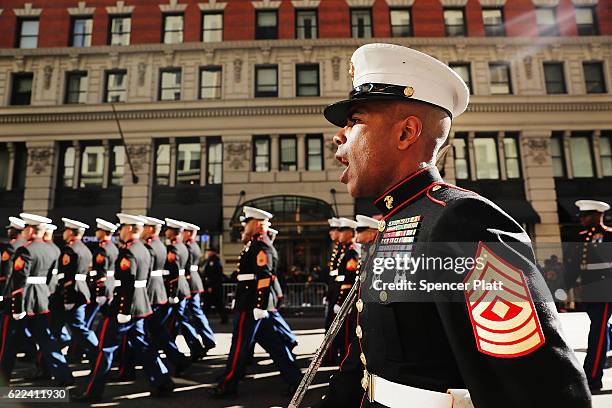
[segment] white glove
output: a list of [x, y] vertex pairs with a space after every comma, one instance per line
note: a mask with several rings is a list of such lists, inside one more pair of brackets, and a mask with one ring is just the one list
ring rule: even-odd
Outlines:
[[65, 309], [66, 310], [72, 310], [74, 308], [75, 304], [66, 304], [64, 305]]
[[22, 312], [18, 314], [13, 314], [12, 316], [14, 320], [19, 320], [23, 319], [26, 315], [26, 312]]
[[177, 297], [170, 297], [168, 300], [170, 304], [175, 304], [179, 303], [179, 298]]
[[341, 308], [340, 305], [336, 304], [333, 307], [333, 312], [336, 314], [338, 314]]
[[261, 319], [268, 318], [269, 316], [269, 314], [267, 310], [260, 309], [258, 308], [254, 308], [253, 310], [253, 314], [254, 318], [256, 321]]
[[230, 309], [232, 309], [233, 310], [235, 306], [236, 301], [235, 297], [233, 300], [232, 298]]
[[327, 305], [328, 301], [327, 303], [327, 298], [325, 297], [323, 297], [322, 302], [323, 305]]
[[117, 319], [118, 323], [123, 324], [129, 322], [131, 319], [131, 315], [118, 314], [117, 317]]
[[97, 304], [101, 306], [105, 304], [107, 299], [106, 296], [97, 296], [96, 299]]
[[0, 302], [4, 301], [3, 300], [3, 296], [0, 296]]

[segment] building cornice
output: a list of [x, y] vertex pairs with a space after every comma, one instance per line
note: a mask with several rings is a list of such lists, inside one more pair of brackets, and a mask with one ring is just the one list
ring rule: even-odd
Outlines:
[[116, 2], [116, 6], [110, 6], [106, 7], [107, 13], [110, 15], [127, 15], [132, 13], [134, 9], [135, 6], [126, 6], [124, 1], [123, 0], [119, 0]]
[[16, 16], [19, 17], [39, 17], [42, 12], [42, 8], [34, 8], [32, 7], [32, 3], [25, 3], [23, 8], [18, 9], [16, 8], [13, 10]]
[[179, 5], [178, 0], [170, 0], [168, 4], [160, 4], [159, 7], [162, 13], [175, 13], [184, 12], [187, 7], [187, 4], [180, 4]]
[[209, 0], [209, 2], [207, 3], [198, 3], [198, 5], [201, 11], [222, 11], [226, 8], [227, 2], [218, 2], [215, 0]]
[[78, 7], [72, 7], [67, 9], [69, 14], [72, 16], [89, 16], [93, 15], [95, 11], [95, 7], [86, 7], [86, 3], [85, 1], [81, 1], [78, 3]]

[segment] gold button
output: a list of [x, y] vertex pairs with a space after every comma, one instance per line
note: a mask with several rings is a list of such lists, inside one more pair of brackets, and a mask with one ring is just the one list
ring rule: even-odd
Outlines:
[[411, 87], [409, 86], [405, 88], [404, 91], [405, 96], [410, 97], [414, 94], [414, 89]]
[[360, 340], [362, 337], [363, 333], [360, 325], [358, 325], [355, 330], [356, 335]]
[[386, 227], [386, 223], [385, 220], [380, 220], [378, 223], [378, 229], [381, 233], [382, 232], [384, 231]]
[[361, 353], [360, 355], [360, 359], [363, 365], [366, 366], [366, 357], [364, 353]]
[[379, 297], [382, 302], [386, 302], [388, 298], [388, 295], [386, 291], [381, 291], [379, 295]]
[[362, 299], [358, 299], [358, 301], [356, 303], [356, 307], [359, 313], [361, 313], [363, 309], [363, 303]]

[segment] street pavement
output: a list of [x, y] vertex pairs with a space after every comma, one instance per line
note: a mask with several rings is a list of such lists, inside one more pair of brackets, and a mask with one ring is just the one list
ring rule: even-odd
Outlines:
[[[112, 380], [117, 374], [116, 368], [111, 372], [111, 380], [106, 389], [104, 402], [90, 405], [93, 407], [128, 407], [167, 408], [168, 406], [185, 408], [194, 406], [208, 408], [241, 408], [286, 407], [290, 399], [286, 392], [286, 387], [273, 363], [263, 349], [257, 346], [253, 363], [249, 368], [246, 379], [241, 383], [239, 396], [225, 400], [209, 399], [207, 391], [217, 383], [216, 378], [223, 372], [231, 340], [231, 325], [219, 325], [216, 321], [212, 321], [218, 346], [203, 360], [196, 363], [179, 378], [174, 378], [177, 386], [172, 397], [166, 398], [153, 398], [150, 394], [148, 385], [143, 371], [139, 366], [136, 381], [120, 382]], [[313, 355], [323, 338], [322, 319], [309, 317], [287, 319], [298, 336], [299, 344], [295, 351], [300, 368], [305, 371]], [[585, 355], [589, 320], [585, 313], [569, 313], [561, 315], [564, 331], [569, 343], [575, 351], [581, 364]], [[327, 385], [329, 375], [336, 369], [332, 367], [324, 367], [317, 375], [301, 406], [307, 407], [320, 399]], [[21, 361], [17, 365], [11, 386], [44, 386], [46, 382], [33, 382], [26, 379], [33, 369], [32, 362]], [[605, 370], [603, 394], [594, 396], [594, 408], [612, 407], [612, 367]], [[89, 372], [87, 363], [72, 364], [78, 386], [82, 386]], [[6, 406], [17, 407], [26, 406], [45, 407], [43, 403], [17, 404], [12, 401], [0, 402], [0, 407]], [[46, 406], [84, 407], [89, 405], [72, 403], [56, 404]], [[188, 350], [181, 337], [177, 342], [182, 351]], [[612, 352], [608, 358], [612, 362]], [[546, 375], [544, 366], [542, 375]]]

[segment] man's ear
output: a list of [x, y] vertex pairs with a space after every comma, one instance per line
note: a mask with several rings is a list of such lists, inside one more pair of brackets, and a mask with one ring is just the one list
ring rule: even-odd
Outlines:
[[421, 119], [416, 116], [409, 116], [402, 120], [399, 125], [401, 126], [401, 132], [398, 143], [398, 150], [405, 150], [411, 146], [421, 136], [422, 130], [423, 125]]

